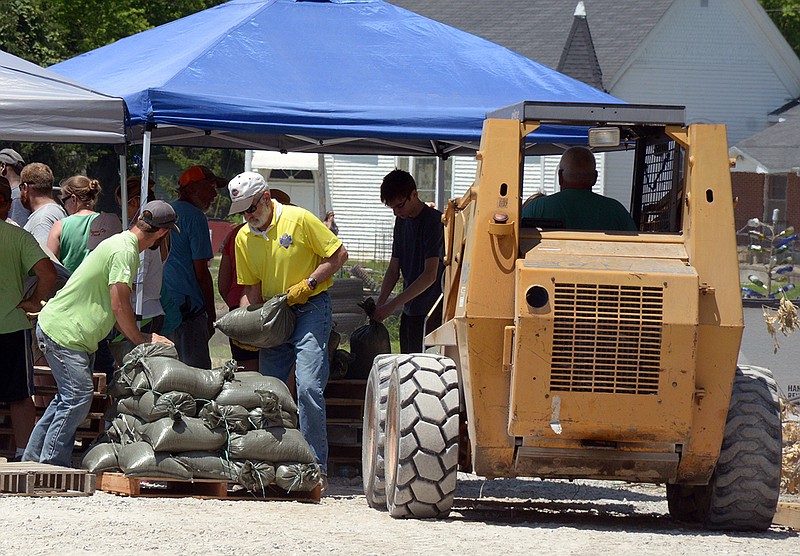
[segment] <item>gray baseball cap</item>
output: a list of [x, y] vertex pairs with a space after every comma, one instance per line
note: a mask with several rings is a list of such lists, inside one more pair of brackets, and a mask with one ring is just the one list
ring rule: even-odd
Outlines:
[[160, 200], [154, 200], [145, 204], [141, 209], [141, 220], [150, 225], [158, 228], [175, 230], [176, 232], [180, 232], [179, 228], [176, 224], [178, 218], [172, 206], [165, 202]]
[[0, 161], [9, 165], [19, 168], [23, 167], [25, 164], [24, 160], [18, 152], [10, 148], [5, 148], [0, 151]]

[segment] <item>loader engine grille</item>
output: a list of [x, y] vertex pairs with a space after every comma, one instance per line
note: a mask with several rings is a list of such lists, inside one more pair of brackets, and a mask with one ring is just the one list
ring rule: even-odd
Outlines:
[[661, 287], [626, 286], [602, 284], [570, 284], [562, 283], [555, 285], [553, 348], [551, 368], [550, 387], [553, 391], [589, 392], [624, 394], [658, 394], [662, 329], [663, 291]]

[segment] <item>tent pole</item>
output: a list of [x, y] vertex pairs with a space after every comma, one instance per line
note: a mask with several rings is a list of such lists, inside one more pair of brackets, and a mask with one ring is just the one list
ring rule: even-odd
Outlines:
[[252, 168], [252, 163], [254, 152], [252, 149], [245, 149], [244, 154], [244, 171], [249, 172], [253, 171]]
[[[147, 196], [149, 187], [150, 159], [151, 141], [151, 129], [149, 123], [144, 132], [142, 148], [142, 170], [140, 178], [140, 207], [144, 206], [148, 200]], [[141, 328], [142, 321], [143, 301], [143, 287], [137, 287], [136, 292], [136, 301], [135, 314], [138, 327]], [[145, 252], [140, 252], [140, 265], [138, 270], [136, 283], [143, 285], [144, 278], [143, 273]]]
[[127, 204], [128, 197], [127, 186], [127, 171], [126, 156], [124, 153], [119, 155], [119, 170], [120, 186], [121, 198], [120, 202], [121, 206], [121, 211], [122, 222], [125, 230], [128, 223]]
[[140, 178], [141, 182], [140, 193], [141, 206], [144, 206], [148, 200], [147, 196], [149, 183], [150, 162], [151, 140], [151, 129], [149, 124], [144, 131], [142, 149], [142, 172]]
[[327, 211], [332, 210], [332, 204], [328, 182], [328, 177], [325, 162], [325, 155], [321, 153], [318, 154], [317, 188], [319, 216], [324, 219], [327, 213]]
[[446, 162], [442, 157], [437, 157], [437, 172], [436, 195], [436, 205], [439, 211], [443, 211], [447, 200], [445, 188], [445, 168]]

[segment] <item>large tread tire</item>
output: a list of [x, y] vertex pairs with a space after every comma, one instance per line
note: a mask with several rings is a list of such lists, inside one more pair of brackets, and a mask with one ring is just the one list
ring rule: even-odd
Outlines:
[[385, 462], [387, 508], [393, 518], [442, 518], [447, 516], [452, 508], [457, 476], [459, 430], [459, 390], [457, 369], [452, 359], [434, 354], [412, 354], [407, 360], [400, 362], [391, 374], [387, 398]]
[[369, 507], [386, 511], [385, 476], [384, 449], [385, 441], [386, 402], [392, 369], [409, 356], [405, 355], [380, 355], [374, 360], [366, 386], [364, 412], [362, 432], [362, 475], [364, 492]]
[[704, 486], [667, 485], [667, 496], [670, 513], [677, 520], [698, 522], [711, 529], [750, 531], [762, 531], [770, 528], [776, 508], [780, 489], [782, 432], [777, 387], [770, 370], [758, 367], [740, 366], [736, 372], [720, 455], [710, 482]]
[[334, 323], [334, 329], [343, 336], [342, 343], [359, 327], [366, 323], [367, 318], [363, 310], [359, 309], [359, 312], [345, 313], [332, 312], [332, 319]]

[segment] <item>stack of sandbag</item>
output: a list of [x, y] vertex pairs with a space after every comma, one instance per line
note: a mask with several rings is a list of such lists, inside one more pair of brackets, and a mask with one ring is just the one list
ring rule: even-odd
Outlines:
[[135, 348], [126, 356], [108, 388], [113, 401], [106, 416], [110, 427], [84, 455], [83, 467], [94, 473], [119, 470], [130, 476], [179, 479], [216, 479], [236, 482], [255, 494], [264, 495], [268, 486], [275, 484], [287, 491], [310, 491], [319, 483], [320, 474], [311, 449], [299, 430], [297, 406], [283, 381], [254, 372], [236, 372], [236, 361], [230, 361], [220, 368], [206, 370], [191, 367], [179, 361], [174, 347], [161, 344], [146, 344]]

